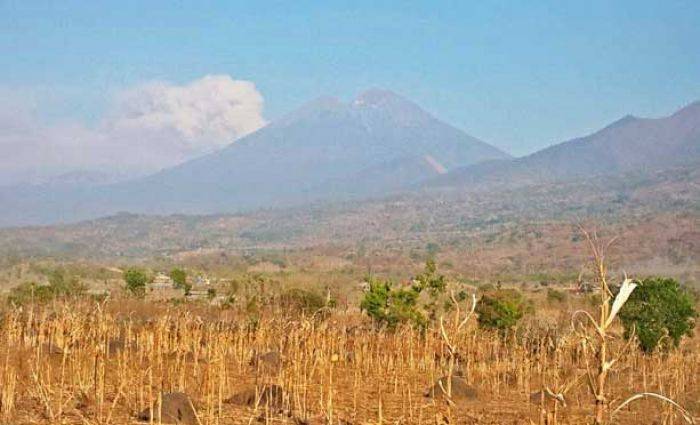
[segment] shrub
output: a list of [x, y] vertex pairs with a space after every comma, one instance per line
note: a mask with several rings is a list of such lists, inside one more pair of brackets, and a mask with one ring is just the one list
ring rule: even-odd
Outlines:
[[368, 277], [369, 287], [359, 307], [379, 324], [383, 324], [394, 329], [399, 323], [409, 323], [420, 328], [425, 328], [429, 320], [435, 319], [441, 306], [440, 301], [444, 297], [447, 281], [443, 275], [438, 274], [434, 259], [429, 259], [425, 264], [423, 271], [412, 279], [412, 285], [399, 288], [394, 288], [391, 282]]
[[395, 289], [391, 282], [370, 278], [366, 279], [370, 285], [369, 289], [365, 294], [360, 307], [364, 311], [378, 323], [386, 325], [390, 328], [394, 328], [401, 323], [409, 323], [420, 328], [425, 328], [429, 320], [435, 320], [440, 306], [439, 301], [445, 292], [447, 284], [445, 277], [437, 273], [437, 268], [434, 260], [430, 259], [426, 263], [424, 270], [412, 279], [412, 285]]
[[632, 334], [633, 329], [637, 336], [640, 348], [647, 353], [653, 352], [658, 346], [664, 349], [678, 346], [683, 336], [692, 335], [694, 320], [698, 315], [694, 307], [693, 300], [689, 293], [681, 288], [678, 282], [673, 279], [656, 277], [644, 279], [631, 295], [619, 314], [625, 330], [625, 337], [629, 338]]
[[389, 306], [388, 313], [386, 317], [386, 322], [391, 329], [402, 323], [409, 323], [420, 329], [424, 329], [427, 325], [427, 320], [425, 315], [418, 305], [418, 299], [420, 292], [413, 287], [409, 288], [399, 288], [392, 291], [389, 301]]
[[496, 289], [483, 294], [477, 305], [476, 312], [478, 315], [478, 322], [480, 327], [488, 329], [495, 329], [502, 332], [512, 329], [524, 315], [527, 308], [527, 302], [520, 292], [514, 289]]
[[23, 304], [29, 302], [34, 302], [43, 303], [58, 298], [76, 297], [84, 295], [87, 289], [85, 285], [81, 283], [77, 277], [66, 278], [62, 270], [55, 270], [49, 274], [49, 285], [41, 285], [34, 282], [30, 282], [24, 283], [12, 289], [9, 294], [8, 301], [13, 304]]
[[325, 298], [316, 292], [298, 288], [294, 288], [283, 292], [280, 296], [280, 304], [281, 306], [299, 310], [305, 313], [314, 313], [325, 306]]
[[49, 289], [54, 297], [82, 296], [86, 291], [86, 286], [75, 276], [68, 278], [62, 270], [55, 270], [49, 274]]
[[377, 324], [384, 325], [391, 329], [402, 323], [409, 323], [420, 328], [424, 328], [427, 323], [425, 316], [420, 310], [418, 304], [418, 298], [420, 294], [420, 289], [416, 286], [404, 288], [393, 288], [392, 282], [371, 278], [368, 279], [370, 286], [361, 303], [361, 309], [366, 312]]
[[369, 284], [369, 288], [362, 299], [360, 306], [361, 310], [367, 312], [368, 315], [377, 322], [386, 322], [387, 312], [389, 306], [389, 300], [392, 289], [392, 284], [388, 281], [384, 281], [370, 277], [366, 279]]
[[127, 290], [134, 295], [140, 297], [145, 295], [146, 285], [149, 280], [148, 276], [145, 271], [137, 268], [132, 268], [125, 270], [123, 276]]
[[187, 282], [187, 273], [183, 269], [177, 268], [173, 268], [170, 272], [169, 276], [172, 280], [175, 288], [178, 289], [184, 290], [185, 295], [189, 295], [192, 285]]
[[[433, 259], [427, 259], [423, 272], [413, 278], [414, 288], [415, 292], [420, 293], [428, 292], [428, 300], [424, 304], [424, 308], [430, 319], [435, 320], [439, 312], [439, 301], [441, 297], [445, 292], [447, 284], [445, 276], [438, 274], [436, 264]], [[444, 300], [446, 303], [450, 300]]]
[[437, 274], [437, 267], [435, 261], [432, 259], [427, 259], [425, 266], [424, 271], [413, 279], [414, 283], [419, 286], [418, 291], [428, 290], [429, 294], [433, 297], [436, 297], [444, 292], [446, 288], [446, 280], [444, 276]]
[[11, 289], [8, 298], [8, 302], [11, 304], [21, 305], [30, 302], [35, 302], [42, 303], [47, 302], [53, 299], [54, 295], [49, 285], [39, 285], [34, 282], [27, 282]]
[[[463, 302], [469, 298], [469, 296], [468, 292], [464, 290], [461, 290], [455, 294], [455, 300], [459, 303]], [[443, 303], [443, 311], [446, 312], [451, 312], [456, 307], [451, 299], [445, 299]]]

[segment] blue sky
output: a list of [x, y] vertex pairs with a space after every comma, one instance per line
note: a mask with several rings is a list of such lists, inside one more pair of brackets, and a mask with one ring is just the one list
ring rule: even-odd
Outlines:
[[264, 100], [263, 116], [269, 121], [314, 97], [326, 94], [349, 98], [366, 87], [385, 87], [400, 93], [446, 121], [513, 154], [523, 155], [551, 144], [591, 132], [628, 113], [641, 116], [663, 116], [700, 97], [700, 1], [470, 1], [441, 2], [326, 1], [246, 2], [70, 1], [56, 2], [0, 0], [0, 87], [15, 94], [32, 93], [45, 99], [35, 105], [44, 120], [100, 121], [114, 93], [155, 79], [183, 85], [208, 75], [224, 75], [254, 83]]

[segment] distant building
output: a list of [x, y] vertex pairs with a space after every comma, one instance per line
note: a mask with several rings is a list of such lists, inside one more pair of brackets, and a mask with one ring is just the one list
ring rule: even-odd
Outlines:
[[194, 281], [195, 286], [203, 286], [207, 287], [210, 286], [211, 282], [209, 278], [207, 276], [203, 275], [197, 275], [195, 279], [195, 283]]
[[151, 287], [154, 289], [169, 289], [173, 288], [174, 284], [173, 280], [167, 274], [160, 272], [154, 277]]
[[189, 293], [188, 295], [187, 293], [187, 298], [192, 299], [201, 299], [208, 298], [210, 297], [210, 293], [209, 289], [201, 288], [197, 288], [199, 289], [191, 289]]

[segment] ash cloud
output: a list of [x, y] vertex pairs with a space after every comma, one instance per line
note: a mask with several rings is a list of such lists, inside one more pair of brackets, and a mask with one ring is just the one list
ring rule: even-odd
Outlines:
[[210, 75], [183, 85], [178, 85], [162, 81], [148, 82], [121, 91], [111, 98], [107, 113], [93, 125], [68, 121], [46, 124], [36, 111], [41, 109], [41, 96], [26, 97], [9, 89], [2, 90], [0, 98], [0, 185], [16, 184], [22, 182], [40, 182], [60, 174], [77, 171], [96, 171], [118, 175], [144, 174], [168, 167], [223, 147], [265, 125], [262, 113], [264, 100], [252, 82], [232, 79], [229, 75]]

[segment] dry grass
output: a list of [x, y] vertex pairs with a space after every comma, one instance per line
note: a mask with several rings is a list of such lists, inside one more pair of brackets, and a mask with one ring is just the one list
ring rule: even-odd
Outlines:
[[[271, 423], [309, 418], [314, 423], [400, 423], [423, 424], [444, 423], [450, 416], [454, 423], [591, 423], [595, 402], [585, 380], [576, 378], [595, 362], [592, 350], [563, 324], [531, 326], [517, 339], [507, 339], [476, 329], [473, 321], [449, 337], [467, 383], [478, 391], [477, 399], [456, 402], [451, 408], [444, 400], [423, 397], [426, 389], [450, 370], [450, 355], [438, 326], [422, 334], [407, 328], [393, 333], [372, 330], [356, 313], [333, 312], [329, 318], [312, 320], [271, 308], [254, 327], [242, 313], [227, 311], [197, 315], [181, 306], [139, 314], [136, 309], [147, 310], [148, 306], [114, 300], [105, 305], [78, 302], [4, 312], [0, 332], [0, 393], [0, 411], [4, 424], [116, 424], [135, 423], [138, 412], [158, 404], [161, 392], [181, 391], [191, 396], [201, 424], [246, 424], [259, 420]], [[700, 407], [700, 350], [697, 340], [686, 341], [679, 351], [664, 355], [645, 356], [633, 350], [623, 355], [607, 377], [608, 402], [616, 404], [637, 392], [655, 392], [671, 397], [697, 414]], [[677, 413], [657, 402], [644, 400], [632, 404], [616, 416], [617, 423], [636, 424], [642, 416], [649, 423], [683, 423]], [[275, 383], [285, 390], [283, 410], [263, 405], [243, 406], [225, 403], [233, 394]], [[282, 354], [283, 366], [273, 371], [249, 363], [254, 354], [276, 351]], [[556, 392], [566, 387], [566, 406], [556, 402], [556, 419], [550, 398], [531, 395], [546, 388]], [[609, 344], [612, 353], [624, 350], [623, 342], [613, 338]]]

